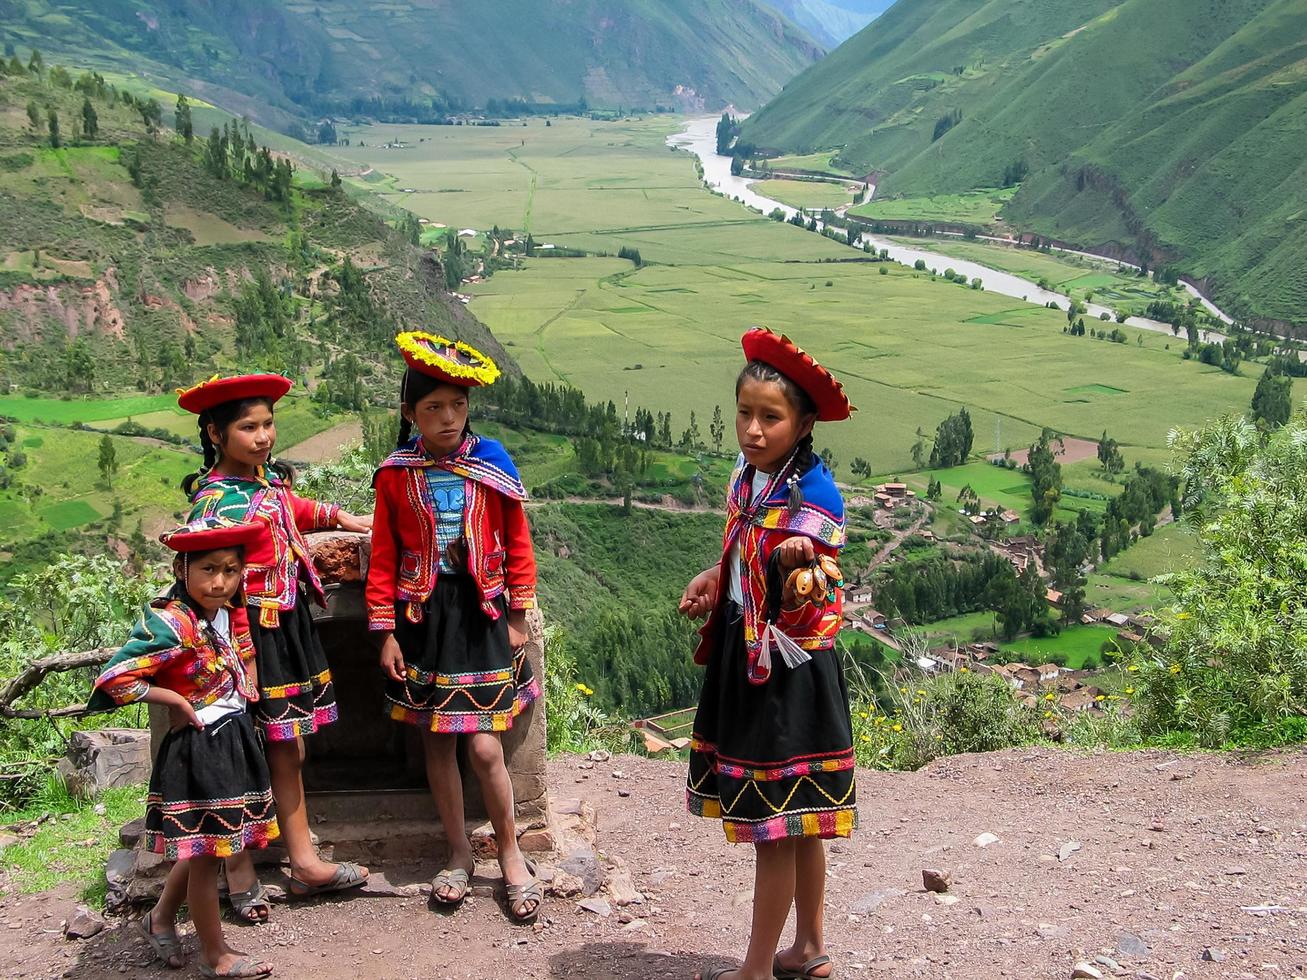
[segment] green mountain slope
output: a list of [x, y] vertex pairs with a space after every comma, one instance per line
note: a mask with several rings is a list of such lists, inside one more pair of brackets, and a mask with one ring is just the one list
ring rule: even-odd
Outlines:
[[840, 163], [859, 172], [880, 172], [879, 195], [915, 196], [999, 186], [1010, 168], [1021, 163], [1030, 175], [1002, 216], [1022, 229], [1085, 246], [1117, 246], [1199, 280], [1236, 316], [1281, 324], [1307, 324], [1307, 277], [1300, 268], [1307, 201], [1300, 148], [1307, 144], [1307, 0], [937, 0], [902, 0], [869, 27], [788, 85], [784, 93], [745, 123], [741, 139], [769, 149], [798, 152], [841, 147]]
[[834, 47], [862, 29], [877, 15], [873, 12], [862, 12], [825, 0], [761, 0], [764, 4], [782, 13], [823, 45]]
[[596, 106], [718, 107], [727, 103], [755, 107], [779, 90], [782, 83], [821, 56], [822, 48], [787, 19], [751, 0], [572, 0], [562, 3], [514, 0], [480, 3], [428, 0], [402, 4], [369, 0], [318, 0], [312, 3], [266, 0], [0, 0], [0, 34], [6, 42], [74, 55], [79, 62], [141, 71], [141, 65], [170, 79], [200, 80], [219, 87], [224, 97], [235, 92], [300, 115], [366, 110], [371, 99], [398, 105], [433, 103], [439, 107], [483, 107], [492, 99], [571, 104], [583, 99]]
[[[119, 92], [82, 76], [86, 91], [73, 90], [71, 76], [48, 63], [44, 76], [0, 77], [0, 386], [62, 393], [163, 392], [235, 366], [284, 370], [299, 381], [329, 378], [339, 359], [352, 354], [363, 377], [388, 374], [395, 361], [386, 334], [405, 323], [449, 331], [513, 364], [485, 328], [448, 294], [441, 264], [403, 235], [310, 172], [296, 172], [242, 133], [240, 151], [225, 143], [219, 167], [207, 139], [188, 145], [170, 130], [147, 133], [137, 106], [126, 104]], [[97, 119], [95, 134], [84, 136], [82, 118], [88, 106]], [[59, 121], [60, 145], [54, 147], [48, 126], [52, 113]], [[357, 271], [348, 277], [342, 269], [347, 258]]]

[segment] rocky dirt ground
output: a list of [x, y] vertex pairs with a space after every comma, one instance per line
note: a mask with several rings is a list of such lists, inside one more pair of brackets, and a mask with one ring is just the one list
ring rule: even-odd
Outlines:
[[[913, 774], [862, 773], [859, 784], [861, 828], [852, 840], [830, 844], [827, 936], [839, 976], [877, 978], [1063, 978], [1098, 975], [1164, 979], [1217, 977], [1288, 978], [1307, 974], [1307, 751], [1284, 751], [1244, 758], [1144, 753], [1084, 755], [1039, 748], [951, 758]], [[623, 864], [643, 899], [631, 905], [550, 897], [536, 929], [510, 925], [483, 881], [466, 907], [452, 915], [433, 913], [422, 896], [339, 899], [276, 907], [267, 927], [228, 927], [235, 944], [276, 962], [278, 977], [450, 979], [483, 977], [688, 978], [701, 966], [728, 963], [744, 949], [751, 891], [751, 849], [725, 845], [719, 828], [683, 813], [680, 764], [633, 758], [591, 762], [572, 758], [549, 763], [553, 799], [589, 801], [596, 813], [598, 852], [607, 862]], [[5, 895], [0, 903], [0, 977], [164, 977], [129, 924], [115, 917], [99, 936], [76, 942], [63, 938], [61, 924], [75, 908], [71, 887], [32, 896]], [[397, 885], [420, 883], [437, 868], [389, 861], [377, 869]], [[923, 889], [923, 868], [948, 871], [952, 884], [944, 896]], [[192, 965], [176, 976], [199, 975]]]

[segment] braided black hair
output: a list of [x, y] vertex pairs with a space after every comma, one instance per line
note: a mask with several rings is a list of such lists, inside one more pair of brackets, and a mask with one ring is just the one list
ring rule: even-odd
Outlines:
[[[810, 395], [789, 377], [768, 363], [756, 360], [747, 362], [737, 378], [736, 387], [737, 398], [744, 381], [751, 380], [779, 385], [786, 399], [801, 418], [816, 417], [818, 409]], [[802, 507], [804, 500], [799, 484], [800, 479], [818, 462], [818, 456], [813, 450], [813, 437], [811, 431], [797, 442], [788, 481], [788, 510], [794, 514]]]
[[[181, 483], [181, 489], [190, 497], [199, 483], [217, 464], [221, 458], [221, 448], [211, 440], [208, 429], [211, 424], [222, 434], [235, 422], [241, 418], [256, 404], [263, 404], [271, 412], [275, 411], [273, 400], [266, 397], [253, 397], [225, 402], [204, 411], [198, 417], [199, 438], [204, 460], [201, 468], [185, 477]], [[289, 464], [270, 457], [265, 467], [275, 473], [288, 485], [293, 484], [295, 477], [295, 469]]]
[[[418, 403], [438, 388], [451, 383], [407, 367], [401, 383], [400, 401], [401, 407], [396, 448], [403, 448], [412, 438], [413, 424], [404, 414], [402, 409], [406, 407], [411, 411], [415, 410]], [[465, 439], [472, 433], [470, 418], [464, 425], [463, 438]]]

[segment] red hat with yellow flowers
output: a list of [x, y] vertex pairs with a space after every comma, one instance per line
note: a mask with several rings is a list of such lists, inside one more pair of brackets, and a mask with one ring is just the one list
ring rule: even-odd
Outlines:
[[817, 408], [817, 421], [838, 421], [847, 419], [855, 409], [850, 403], [841, 383], [812, 357], [783, 335], [776, 334], [765, 328], [754, 326], [743, 335], [741, 343], [747, 360], [766, 363], [787, 377], [808, 394]]
[[398, 334], [395, 340], [406, 363], [413, 370], [453, 385], [470, 388], [489, 385], [499, 378], [501, 372], [489, 357], [467, 344], [422, 331], [409, 331]]
[[275, 402], [285, 395], [293, 385], [292, 381], [284, 376], [275, 374], [251, 374], [225, 378], [216, 375], [191, 387], [177, 390], [179, 407], [197, 415], [226, 402], [250, 398], [267, 398]]
[[250, 545], [264, 532], [266, 526], [256, 522], [243, 523], [234, 521], [226, 517], [214, 515], [200, 518], [163, 533], [159, 537], [160, 542], [171, 550], [184, 554]]

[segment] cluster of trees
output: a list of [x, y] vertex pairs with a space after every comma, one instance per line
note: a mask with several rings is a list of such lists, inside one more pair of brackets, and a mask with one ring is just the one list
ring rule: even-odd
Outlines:
[[[730, 152], [739, 134], [741, 126], [739, 120], [732, 116], [728, 112], [724, 112], [716, 127], [716, 152], [720, 155], [725, 155]], [[747, 155], [740, 149], [735, 156], [742, 157]]]
[[1198, 346], [1196, 340], [1191, 339], [1190, 345], [1183, 353], [1183, 358], [1188, 359], [1196, 356], [1200, 363], [1219, 367], [1227, 373], [1238, 374], [1242, 359], [1242, 355], [1236, 343], [1228, 339], [1220, 343], [1211, 342]]
[[962, 113], [960, 109], [955, 108], [937, 119], [932, 136], [932, 142], [936, 141], [962, 121]]
[[261, 191], [267, 201], [290, 202], [294, 168], [286, 157], [274, 159], [268, 146], [258, 147], [247, 123], [229, 121], [221, 127], [213, 127], [202, 152], [203, 165], [210, 175], [219, 180], [234, 180]]
[[964, 464], [971, 453], [974, 435], [970, 415], [964, 407], [940, 423], [937, 429], [929, 460], [929, 467], [934, 468], [944, 468]]
[[1006, 166], [1001, 179], [1001, 186], [1005, 188], [1015, 186], [1023, 181], [1029, 173], [1029, 166], [1024, 158], [1019, 158]]
[[1266, 368], [1258, 383], [1251, 401], [1251, 411], [1254, 422], [1263, 430], [1273, 430], [1279, 428], [1287, 423], [1292, 413], [1292, 378], [1282, 372], [1275, 363]]
[[309, 359], [309, 350], [299, 335], [295, 302], [289, 283], [274, 284], [266, 268], [260, 266], [255, 271], [254, 280], [246, 282], [233, 302], [236, 352], [242, 363], [258, 369], [299, 377]]
[[1097, 447], [1097, 457], [1105, 473], [1113, 475], [1121, 473], [1124, 468], [1124, 459], [1117, 441], [1109, 436], [1105, 429]]
[[923, 623], [990, 608], [993, 583], [1004, 576], [1015, 577], [1012, 567], [1004, 558], [986, 550], [955, 561], [940, 557], [885, 566], [876, 585], [877, 607], [890, 616], [899, 616], [909, 623]]
[[898, 616], [910, 623], [923, 623], [986, 609], [994, 610], [1005, 639], [1011, 639], [1021, 632], [1030, 631], [1039, 636], [1056, 633], [1058, 628], [1047, 608], [1044, 584], [1033, 564], [1019, 577], [1008, 560], [986, 550], [954, 560], [937, 558], [894, 565], [883, 572], [876, 589], [877, 605], [888, 614]]
[[1056, 522], [1048, 529], [1044, 541], [1044, 563], [1050, 577], [1052, 587], [1062, 593], [1062, 609], [1064, 621], [1069, 624], [1077, 622], [1085, 610], [1085, 592], [1086, 580], [1082, 570], [1098, 546], [1099, 521], [1090, 511], [1081, 511], [1074, 522]]
[[1023, 468], [1031, 477], [1032, 507], [1030, 515], [1032, 521], [1041, 526], [1047, 523], [1061, 497], [1062, 481], [1061, 468], [1050, 446], [1055, 434], [1045, 427], [1036, 443], [1028, 450], [1028, 461]]
[[1120, 495], [1109, 501], [1102, 522], [1100, 534], [1100, 552], [1104, 561], [1128, 547], [1140, 536], [1149, 536], [1153, 532], [1158, 514], [1169, 505], [1176, 516], [1180, 515], [1179, 479], [1160, 470], [1136, 464]]
[[622, 246], [619, 250], [617, 257], [631, 261], [636, 267], [640, 267], [644, 264], [640, 253], [638, 249], [630, 246]]

